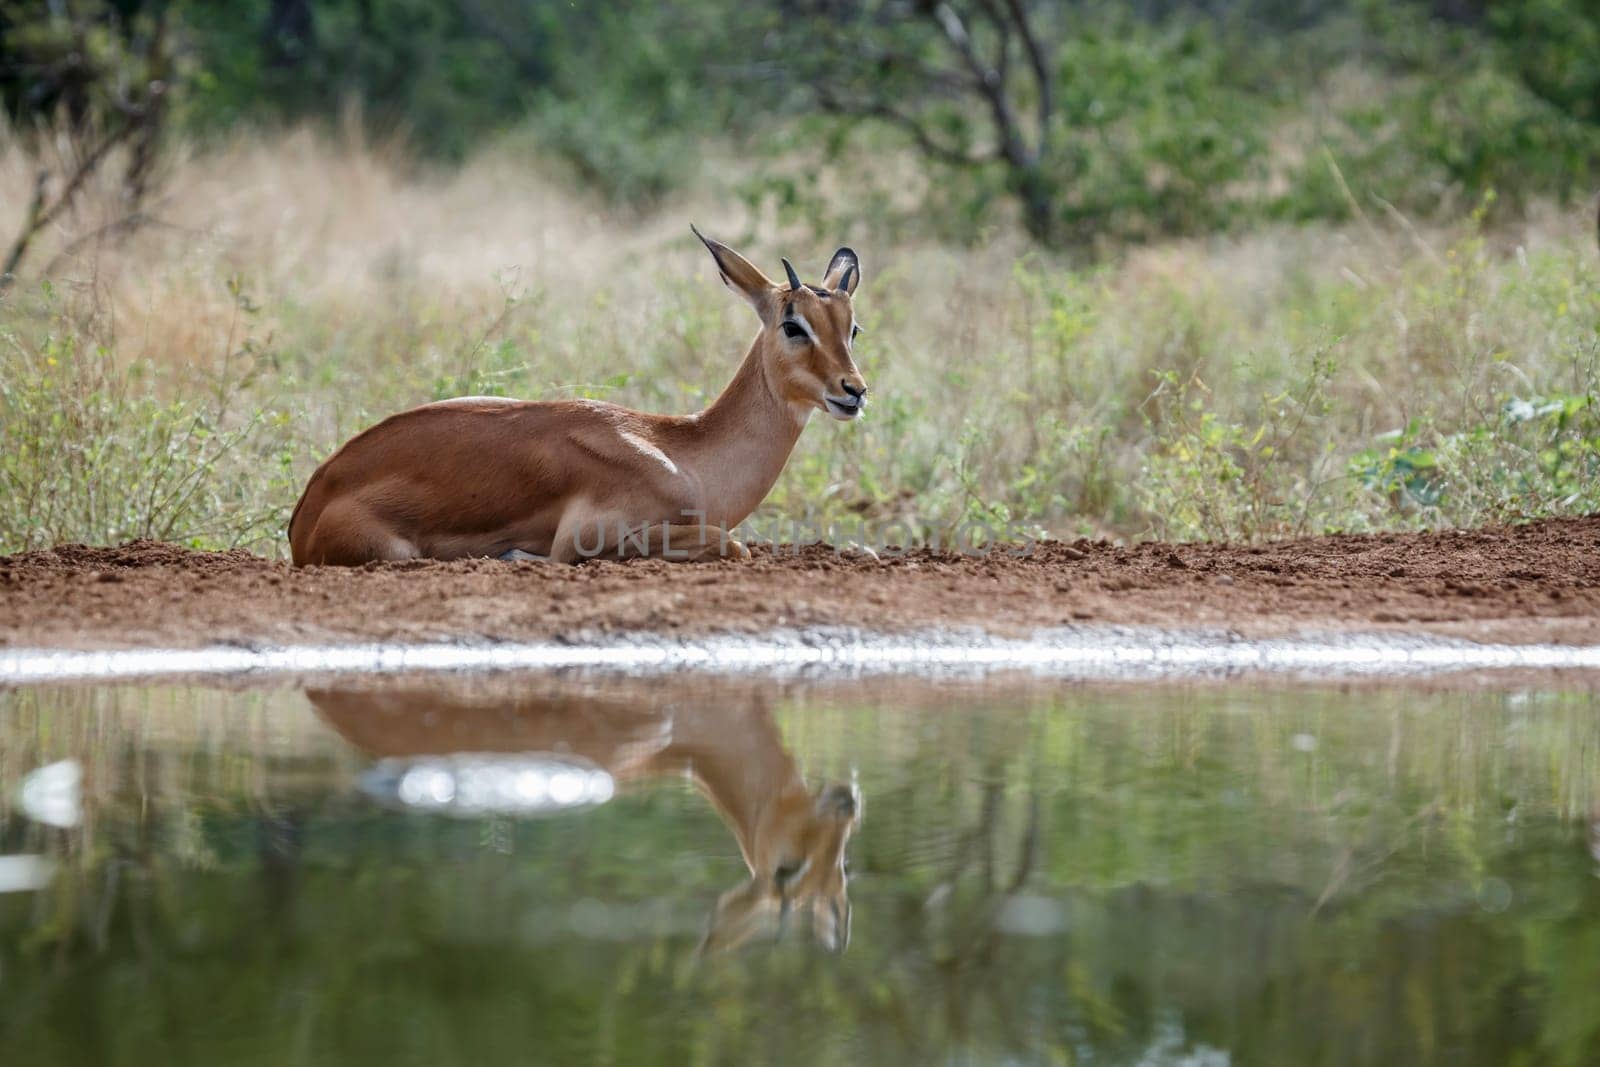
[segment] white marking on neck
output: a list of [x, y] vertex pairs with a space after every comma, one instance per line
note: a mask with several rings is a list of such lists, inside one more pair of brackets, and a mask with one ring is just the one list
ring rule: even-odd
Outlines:
[[623, 440], [643, 454], [658, 461], [666, 468], [669, 473], [675, 474], [679, 473], [679, 469], [673, 460], [656, 445], [634, 433], [627, 431], [621, 431], [620, 436]]

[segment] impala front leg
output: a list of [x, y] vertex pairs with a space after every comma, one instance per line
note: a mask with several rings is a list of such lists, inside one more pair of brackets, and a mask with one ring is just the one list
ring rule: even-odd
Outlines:
[[574, 563], [593, 558], [615, 559], [652, 558], [681, 562], [696, 562], [723, 558], [750, 559], [750, 551], [722, 527], [705, 523], [701, 512], [685, 509], [682, 516], [702, 520], [693, 522], [635, 522], [622, 518], [565, 518], [559, 527], [550, 555], [551, 560]]
[[748, 548], [722, 528], [701, 523], [644, 523], [631, 530], [624, 530], [616, 549], [617, 558], [657, 558], [670, 561], [697, 562], [726, 558], [745, 560], [752, 558]]

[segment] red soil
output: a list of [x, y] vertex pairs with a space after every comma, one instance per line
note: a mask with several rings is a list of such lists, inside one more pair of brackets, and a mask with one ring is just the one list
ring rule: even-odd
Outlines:
[[636, 630], [677, 633], [744, 632], [813, 625], [845, 625], [888, 630], [974, 625], [1005, 635], [1065, 624], [1107, 623], [1229, 628], [1251, 636], [1340, 629], [1425, 631], [1487, 640], [1600, 644], [1600, 516], [1458, 532], [1319, 537], [1257, 545], [1144, 543], [1130, 548], [1089, 541], [1035, 544], [1030, 554], [975, 557], [919, 551], [880, 559], [838, 555], [830, 548], [759, 550], [745, 563], [590, 562], [577, 566], [476, 561], [371, 564], [361, 569], [296, 568], [241, 551], [205, 553], [147, 540], [109, 549], [70, 545], [0, 558], [0, 646], [86, 648], [467, 637], [580, 639], [597, 633]]

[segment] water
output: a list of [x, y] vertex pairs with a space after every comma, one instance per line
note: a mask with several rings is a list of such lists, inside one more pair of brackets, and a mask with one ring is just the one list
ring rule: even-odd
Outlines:
[[902, 678], [777, 683], [676, 676], [637, 681], [507, 675], [366, 678], [314, 688], [35, 688], [0, 692], [0, 852], [15, 888], [0, 894], [0, 1062], [17, 1065], [643, 1063], [1600, 1064], [1600, 702], [1592, 693], [1294, 686], [1088, 687], [1038, 681], [925, 684]]
[[959, 628], [888, 635], [844, 626], [781, 630], [764, 635], [717, 635], [696, 638], [630, 633], [590, 641], [385, 643], [245, 647], [234, 644], [185, 649], [83, 650], [0, 648], [0, 685], [146, 681], [175, 676], [267, 679], [273, 675], [463, 670], [587, 670], [647, 677], [695, 671], [789, 679], [810, 674], [870, 676], [888, 674], [970, 679], [993, 673], [1016, 673], [1072, 681], [1140, 681], [1282, 675], [1326, 681], [1359, 678], [1434, 677], [1455, 672], [1600, 672], [1600, 645], [1492, 644], [1421, 634], [1339, 632], [1288, 637], [1248, 638], [1223, 628], [1176, 632], [1158, 627], [1093, 625], [1039, 630], [1028, 636], [1007, 638]]

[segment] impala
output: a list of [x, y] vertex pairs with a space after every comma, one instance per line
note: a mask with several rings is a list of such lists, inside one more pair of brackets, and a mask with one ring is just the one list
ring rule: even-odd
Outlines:
[[707, 409], [688, 416], [649, 414], [592, 400], [527, 401], [472, 396], [432, 403], [392, 416], [346, 442], [314, 472], [289, 522], [293, 563], [355, 565], [379, 559], [485, 557], [573, 562], [581, 558], [650, 555], [671, 559], [748, 558], [748, 550], [728, 534], [760, 504], [780, 474], [813, 410], [847, 421], [862, 415], [868, 388], [852, 357], [858, 328], [851, 304], [861, 276], [857, 255], [848, 247], [836, 251], [819, 286], [805, 285], [785, 258], [786, 284], [775, 284], [736, 251], [691, 229], [711, 253], [723, 282], [755, 309], [762, 326], [731, 382]]
[[388, 758], [470, 753], [553, 753], [580, 757], [608, 772], [621, 788], [658, 778], [688, 778], [707, 796], [736, 838], [750, 876], [718, 899], [701, 949], [707, 952], [726, 951], [762, 934], [781, 934], [791, 914], [809, 913], [812, 935], [826, 948], [840, 952], [847, 946], [851, 924], [844, 851], [860, 815], [855, 789], [842, 783], [809, 789], [785, 747], [773, 717], [759, 694], [708, 706], [697, 682], [662, 682], [643, 702], [632, 686], [610, 693], [590, 682], [565, 692], [545, 681], [536, 691], [523, 682], [488, 681], [475, 690], [398, 680], [339, 690], [307, 690], [321, 718], [354, 746], [371, 756]]

